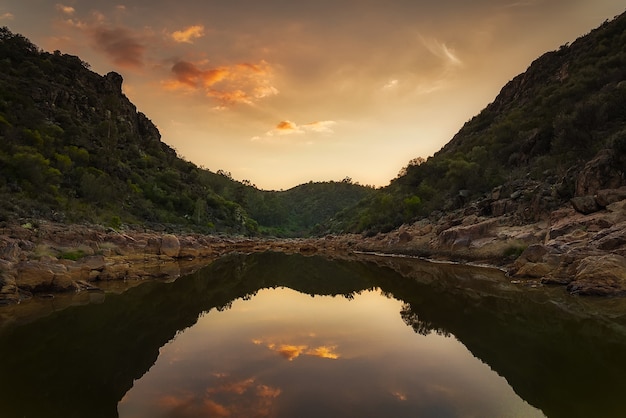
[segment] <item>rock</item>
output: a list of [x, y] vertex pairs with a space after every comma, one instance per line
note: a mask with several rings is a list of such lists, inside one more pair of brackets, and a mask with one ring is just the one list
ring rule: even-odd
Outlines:
[[608, 230], [607, 233], [598, 238], [594, 243], [597, 248], [604, 251], [612, 251], [626, 245], [626, 225], [620, 224]]
[[410, 242], [413, 238], [411, 234], [409, 232], [405, 231], [404, 231], [400, 233], [398, 237], [399, 243], [406, 243]]
[[548, 276], [555, 268], [546, 263], [538, 263], [528, 262], [521, 266], [519, 270], [514, 274], [515, 277], [536, 278], [542, 278]]
[[591, 195], [584, 196], [580, 196], [570, 199], [571, 204], [576, 211], [583, 214], [590, 214], [599, 211], [601, 208], [596, 201], [595, 197]]
[[0, 258], [6, 260], [15, 262], [19, 260], [19, 256], [21, 252], [21, 250], [18, 243], [14, 241], [10, 242], [0, 242]]
[[300, 253], [305, 254], [312, 254], [317, 252], [318, 250], [316, 247], [310, 244], [305, 244], [301, 246], [300, 245], [299, 251]]
[[104, 256], [100, 255], [96, 255], [92, 256], [88, 256], [81, 259], [80, 262], [81, 266], [89, 270], [103, 270], [106, 264]]
[[622, 173], [623, 169], [615, 157], [614, 151], [609, 149], [600, 150], [593, 159], [586, 163], [576, 179], [575, 196], [595, 195], [600, 189], [615, 189], [623, 185]]
[[122, 280], [127, 278], [129, 271], [131, 267], [130, 263], [122, 261], [123, 262], [112, 262], [107, 264], [105, 268], [102, 272], [98, 277], [99, 280]]
[[508, 213], [516, 211], [517, 205], [510, 199], [501, 199], [495, 201], [491, 203], [491, 212], [493, 216], [502, 216]]
[[16, 303], [20, 300], [18, 287], [17, 287], [15, 278], [9, 273], [10, 263], [0, 260], [0, 306], [3, 305]]
[[549, 251], [548, 247], [540, 244], [534, 244], [529, 246], [528, 246], [520, 256], [519, 259], [521, 260], [525, 260], [532, 263], [536, 263], [542, 260], [543, 258]]
[[62, 291], [60, 292], [66, 291], [75, 290], [75, 284], [73, 278], [68, 272], [64, 273], [55, 274], [53, 278], [52, 285], [55, 291]]
[[175, 258], [179, 256], [181, 246], [178, 238], [174, 235], [170, 234], [166, 234], [161, 238], [160, 254]]
[[48, 289], [52, 287], [52, 283], [55, 273], [53, 272], [49, 263], [37, 261], [26, 261], [18, 264], [17, 266], [16, 285], [21, 289], [25, 289], [31, 291], [36, 291], [42, 289]]
[[605, 208], [613, 203], [619, 202], [626, 199], [626, 186], [616, 189], [607, 189], [599, 190], [595, 196], [596, 203], [601, 207]]
[[468, 246], [472, 240], [485, 237], [490, 236], [498, 221], [497, 219], [490, 219], [479, 223], [467, 226], [463, 225], [449, 228], [441, 232], [438, 237], [440, 245], [446, 247], [453, 247]]
[[608, 296], [616, 296], [626, 294], [626, 258], [622, 256], [613, 254], [598, 256], [590, 256], [585, 258], [579, 263], [574, 280], [567, 286], [567, 290], [574, 294]]

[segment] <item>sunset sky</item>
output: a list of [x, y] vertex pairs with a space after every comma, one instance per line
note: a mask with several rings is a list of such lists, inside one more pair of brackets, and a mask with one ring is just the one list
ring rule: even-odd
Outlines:
[[212, 171], [225, 170], [238, 180], [246, 179], [266, 190], [286, 189], [310, 181], [340, 180], [350, 176], [354, 182], [384, 187], [410, 159], [428, 157], [447, 143], [463, 124], [492, 101], [505, 83], [526, 69], [535, 58], [583, 35], [626, 9], [623, 0], [432, 0], [319, 0], [303, 2], [282, 0], [176, 1], [151, 0], [89, 1], [1, 0], [0, 25], [25, 36], [42, 49], [77, 55], [101, 75], [113, 70], [124, 76], [124, 93], [160, 129], [162, 140], [177, 150], [180, 156]]

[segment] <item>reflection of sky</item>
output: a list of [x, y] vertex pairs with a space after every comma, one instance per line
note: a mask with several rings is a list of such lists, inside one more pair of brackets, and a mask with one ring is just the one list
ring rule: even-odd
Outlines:
[[365, 292], [350, 301], [342, 297], [312, 297], [287, 289], [262, 290], [251, 300], [234, 302], [231, 309], [223, 312], [213, 311], [201, 317], [196, 325], [182, 332], [162, 349], [157, 362], [133, 387], [118, 406], [120, 417], [302, 417], [339, 416], [378, 417], [383, 416], [406, 417], [422, 416], [445, 417], [468, 416], [543, 416], [517, 396], [504, 380], [475, 358], [455, 338], [436, 335], [421, 336], [404, 324], [400, 316], [401, 303], [374, 292]]

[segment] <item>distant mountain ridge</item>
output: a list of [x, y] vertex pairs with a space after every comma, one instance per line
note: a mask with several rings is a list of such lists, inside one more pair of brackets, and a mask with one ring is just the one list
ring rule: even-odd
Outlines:
[[502, 213], [494, 201], [513, 196], [507, 211], [521, 222], [534, 219], [568, 202], [571, 198], [592, 195], [602, 189], [626, 186], [626, 14], [622, 14], [573, 42], [538, 58], [527, 69], [504, 86], [494, 101], [462, 127], [449, 143], [428, 160], [414, 159], [403, 169], [402, 174], [376, 195], [343, 213], [328, 225], [328, 230], [377, 233], [426, 217], [436, 217], [448, 211], [464, 208], [469, 213], [487, 216]]
[[[26, 38], [3, 27], [0, 31], [0, 221], [19, 219], [48, 219], [64, 222], [93, 222], [117, 227], [128, 224], [158, 228], [187, 228], [207, 232], [220, 232], [252, 235], [262, 233], [307, 234], [311, 228], [331, 215], [327, 208], [343, 208], [354, 204], [373, 190], [356, 185], [332, 182], [303, 185], [304, 188], [319, 187], [327, 191], [323, 200], [298, 197], [299, 203], [288, 201], [289, 193], [259, 191], [248, 182], [237, 182], [225, 172], [212, 173], [178, 157], [175, 150], [162, 141], [158, 129], [122, 92], [122, 76], [113, 72], [101, 76], [89, 70], [89, 64], [76, 57], [56, 51], [50, 53], [40, 50]], [[276, 202], [289, 211], [271, 219], [262, 212], [279, 212]], [[263, 219], [260, 224], [253, 216]]]

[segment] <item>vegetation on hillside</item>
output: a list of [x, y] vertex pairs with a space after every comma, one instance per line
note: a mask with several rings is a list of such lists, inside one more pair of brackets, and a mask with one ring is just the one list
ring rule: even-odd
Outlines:
[[572, 43], [540, 57], [523, 73], [508, 83], [493, 102], [466, 124], [444, 148], [426, 160], [414, 159], [389, 186], [352, 209], [345, 211], [329, 226], [329, 230], [377, 233], [428, 216], [434, 212], [458, 208], [465, 202], [488, 195], [494, 187], [530, 181], [549, 182], [558, 201], [565, 201], [574, 195], [575, 174], [602, 149], [611, 149], [616, 167], [626, 168], [626, 13], [596, 29]]
[[[212, 173], [178, 157], [174, 149], [163, 142], [157, 129], [122, 93], [122, 76], [113, 72], [103, 77], [89, 70], [89, 65], [79, 58], [56, 51], [50, 53], [40, 50], [26, 38], [3, 27], [0, 31], [0, 221], [21, 218], [48, 219], [65, 222], [93, 222], [118, 227], [123, 223], [157, 228], [164, 227], [189, 228], [203, 232], [304, 234], [338, 210], [354, 204], [372, 190], [357, 185], [338, 183], [317, 183], [301, 187], [308, 192], [262, 192], [247, 182], [241, 183], [234, 180], [225, 172]], [[324, 195], [312, 197], [318, 191]]]

